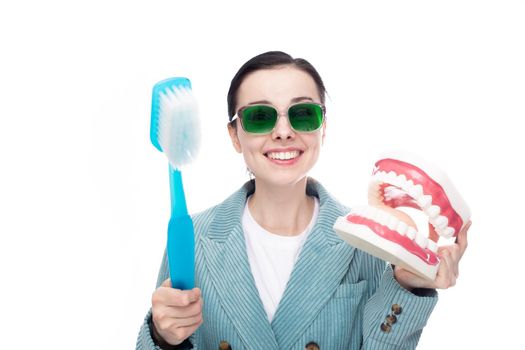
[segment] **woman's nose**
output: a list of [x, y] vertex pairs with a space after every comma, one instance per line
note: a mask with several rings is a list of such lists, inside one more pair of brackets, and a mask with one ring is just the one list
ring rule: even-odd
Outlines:
[[272, 137], [275, 139], [291, 139], [295, 137], [295, 133], [291, 127], [289, 120], [287, 116], [282, 114], [279, 114], [276, 124], [276, 125], [272, 133]]

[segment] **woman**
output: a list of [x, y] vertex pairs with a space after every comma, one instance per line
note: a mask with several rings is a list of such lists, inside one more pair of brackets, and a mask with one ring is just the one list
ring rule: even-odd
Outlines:
[[436, 288], [447, 288], [454, 285], [458, 272], [458, 263], [466, 247], [466, 229], [459, 234], [458, 243], [441, 250], [442, 261], [436, 281], [430, 282], [398, 267], [386, 266], [384, 262], [348, 245], [338, 238], [332, 228], [336, 218], [347, 213], [349, 209], [339, 204], [318, 182], [306, 176], [318, 159], [325, 134], [326, 122], [324, 114], [325, 88], [317, 71], [304, 59], [295, 59], [282, 52], [268, 52], [250, 59], [233, 78], [228, 95], [229, 124], [228, 129], [234, 149], [243, 154], [247, 167], [255, 177], [222, 203], [194, 216], [196, 240], [196, 284], [199, 288], [183, 291], [170, 288], [169, 274], [165, 255], [160, 269], [157, 290], [153, 293], [151, 310], [146, 317], [137, 342], [137, 349], [153, 349], [157, 345], [164, 349], [283, 349], [378, 349], [415, 348], [424, 326], [437, 301]]

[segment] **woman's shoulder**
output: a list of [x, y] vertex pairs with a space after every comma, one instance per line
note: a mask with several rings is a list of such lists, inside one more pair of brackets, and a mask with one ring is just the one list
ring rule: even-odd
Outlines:
[[209, 221], [214, 217], [218, 207], [221, 204], [217, 204], [213, 206], [199, 212], [192, 214], [191, 216], [194, 223], [195, 224], [197, 223]]

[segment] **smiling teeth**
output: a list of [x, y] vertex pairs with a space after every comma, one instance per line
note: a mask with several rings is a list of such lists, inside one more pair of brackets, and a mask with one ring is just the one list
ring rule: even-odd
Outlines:
[[299, 155], [300, 152], [298, 151], [292, 151], [290, 152], [270, 152], [268, 153], [268, 157], [272, 159], [283, 160], [287, 160], [295, 158]]

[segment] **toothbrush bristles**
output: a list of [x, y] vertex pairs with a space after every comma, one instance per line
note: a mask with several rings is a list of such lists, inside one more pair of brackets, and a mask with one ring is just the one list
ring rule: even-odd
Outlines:
[[157, 132], [159, 144], [166, 155], [170, 163], [174, 168], [178, 168], [191, 162], [197, 155], [200, 144], [200, 129], [198, 117], [198, 105], [194, 95], [190, 89], [173, 86], [169, 88], [159, 94], [160, 103], [158, 119], [158, 128]]

